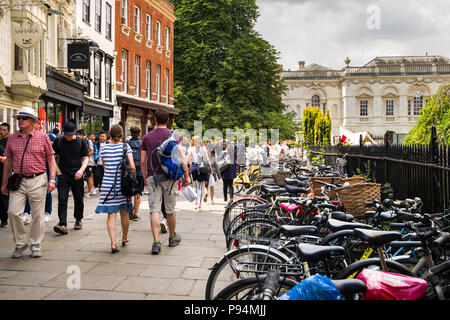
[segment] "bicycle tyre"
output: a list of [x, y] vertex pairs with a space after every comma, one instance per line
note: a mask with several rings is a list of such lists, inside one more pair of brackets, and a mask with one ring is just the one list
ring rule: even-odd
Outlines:
[[[243, 246], [228, 252], [211, 268], [211, 272], [208, 278], [205, 289], [205, 300], [211, 300], [226, 286], [235, 281], [253, 276], [252, 272], [241, 272], [235, 268], [239, 261], [251, 261], [263, 262], [267, 263], [290, 264], [290, 258], [278, 250], [267, 246], [255, 245], [251, 245], [247, 246]], [[257, 271], [268, 271], [266, 270], [272, 266], [261, 266], [255, 265]], [[217, 282], [225, 284], [222, 289]], [[263, 259], [260, 261], [257, 258]]]
[[[281, 227], [276, 223], [270, 220], [266, 219], [256, 219], [247, 221], [242, 224], [229, 236], [227, 246], [228, 250], [231, 250], [242, 245], [255, 244], [265, 244], [266, 240], [279, 238], [281, 231]], [[253, 240], [257, 242], [248, 243], [245, 239], [239, 239], [234, 237], [247, 236], [257, 238], [261, 238], [260, 242], [257, 240]]]
[[262, 211], [257, 211], [251, 210], [249, 211], [243, 212], [240, 214], [235, 216], [233, 220], [230, 223], [225, 233], [226, 242], [227, 244], [230, 238], [230, 237], [237, 228], [242, 224], [248, 221], [256, 219], [264, 219], [274, 221], [276, 221], [276, 217], [275, 215], [271, 215], [267, 213]]
[[[250, 277], [252, 278], [243, 279], [235, 282], [231, 284], [222, 290], [213, 300], [251, 300], [252, 297], [262, 292], [265, 277]], [[280, 296], [295, 286], [298, 283], [292, 279], [280, 277], [279, 284], [277, 288], [276, 296]], [[244, 297], [247, 297], [251, 299], [231, 299], [236, 296], [243, 291], [247, 291], [252, 294], [249, 296], [245, 295]]]
[[236, 216], [245, 211], [249, 210], [252, 206], [261, 204], [265, 204], [266, 203], [262, 200], [258, 198], [243, 198], [235, 201], [227, 207], [227, 208], [224, 213], [223, 218], [222, 224], [224, 235], [227, 232], [229, 224], [232, 220]]

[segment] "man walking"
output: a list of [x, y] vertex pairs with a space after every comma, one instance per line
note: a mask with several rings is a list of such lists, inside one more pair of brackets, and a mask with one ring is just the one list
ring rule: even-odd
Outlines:
[[[51, 192], [55, 187], [55, 172], [56, 166], [53, 149], [47, 134], [34, 130], [33, 125], [40, 120], [35, 114], [34, 109], [30, 107], [23, 107], [19, 113], [13, 116], [18, 120], [19, 131], [14, 133], [9, 136], [5, 152], [7, 159], [4, 166], [1, 192], [5, 195], [9, 194], [9, 200], [8, 213], [14, 240], [16, 247], [12, 255], [13, 258], [19, 258], [28, 247], [27, 237], [25, 227], [22, 218], [26, 201], [28, 198], [31, 209], [32, 220], [30, 232], [31, 252], [31, 256], [35, 258], [41, 257], [41, 243], [43, 239], [45, 231], [44, 215], [45, 199], [47, 192]], [[7, 190], [8, 177], [10, 176], [11, 170], [21, 175], [21, 182], [18, 190]], [[49, 181], [47, 181], [46, 168], [46, 159], [49, 167]]]
[[130, 127], [130, 131], [132, 138], [127, 141], [131, 148], [133, 152], [133, 159], [135, 164], [136, 170], [136, 178], [138, 182], [140, 190], [140, 193], [134, 196], [134, 208], [133, 212], [130, 212], [130, 220], [136, 221], [140, 220], [138, 215], [141, 201], [141, 197], [144, 190], [144, 179], [142, 175], [141, 166], [141, 145], [142, 141], [139, 139], [141, 131], [140, 127], [136, 126]]
[[[141, 149], [141, 168], [144, 179], [144, 183], [148, 188], [148, 200], [151, 217], [151, 228], [154, 240], [152, 247], [152, 254], [159, 254], [161, 250], [161, 244], [159, 240], [159, 235], [161, 230], [160, 223], [160, 219], [162, 200], [164, 196], [164, 203], [167, 216], [169, 231], [169, 247], [173, 247], [177, 245], [181, 242], [181, 238], [179, 234], [175, 233], [176, 221], [176, 215], [175, 211], [176, 201], [176, 196], [175, 191], [171, 191], [175, 181], [169, 180], [156, 182], [154, 176], [162, 173], [162, 169], [158, 161], [157, 152], [153, 152], [159, 145], [169, 137], [170, 131], [166, 126], [169, 116], [166, 110], [158, 110], [155, 114], [154, 121], [156, 125], [155, 129], [148, 133], [143, 137]], [[189, 181], [188, 169], [182, 148], [180, 148], [180, 157], [185, 173], [183, 176], [183, 184], [187, 185]]]
[[84, 184], [83, 175], [88, 165], [88, 150], [86, 142], [82, 138], [75, 135], [75, 124], [69, 122], [63, 125], [63, 136], [58, 137], [53, 144], [53, 148], [58, 158], [57, 166], [58, 182], [58, 208], [59, 224], [54, 227], [54, 232], [64, 235], [68, 233], [67, 224], [67, 213], [69, 190], [71, 190], [74, 198], [74, 216], [76, 220], [74, 229], [79, 231], [82, 227], [82, 223], [84, 207]]

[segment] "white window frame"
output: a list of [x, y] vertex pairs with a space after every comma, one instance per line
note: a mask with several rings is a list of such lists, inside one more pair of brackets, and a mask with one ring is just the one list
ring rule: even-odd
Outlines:
[[[99, 56], [95, 55], [94, 58], [94, 96], [95, 98], [99, 98], [101, 99], [102, 94], [101, 90], [102, 88], [101, 84], [102, 74], [102, 67], [101, 69], [102, 62], [102, 58]], [[96, 68], [97, 66], [97, 61], [98, 63], [98, 69]]]
[[392, 99], [387, 99], [385, 103], [386, 108], [385, 112], [386, 116], [394, 116], [394, 111], [395, 101]]
[[135, 55], [134, 72], [135, 92], [135, 96], [139, 97], [140, 95], [140, 64], [141, 58], [139, 55]]
[[122, 82], [123, 92], [127, 93], [128, 91], [127, 79], [128, 73], [128, 52], [126, 49], [122, 49]]
[[169, 69], [165, 69], [165, 92], [166, 98], [165, 98], [167, 105], [169, 102]]
[[90, 23], [90, 0], [83, 0], [82, 9], [82, 20], [85, 22]]
[[417, 95], [419, 96], [415, 96], [413, 102], [413, 115], [416, 115], [414, 116], [420, 115], [419, 112], [424, 106], [424, 99], [423, 95]]
[[106, 59], [105, 64], [105, 100], [110, 101], [112, 100], [112, 87], [111, 83], [112, 73], [112, 62], [108, 59]]
[[141, 23], [140, 19], [141, 15], [141, 9], [140, 7], [135, 5], [134, 10], [134, 30], [135, 32], [140, 34], [141, 32]]
[[121, 24], [126, 25], [128, 25], [128, 0], [122, 0], [121, 5], [122, 3], [121, 12]]
[[105, 16], [106, 14], [105, 21], [105, 34], [106, 38], [111, 40], [112, 38], [112, 6], [108, 3], [106, 3], [106, 9]]
[[146, 15], [146, 20], [145, 35], [145, 39], [147, 40], [151, 40], [151, 25], [152, 19], [151, 15], [147, 14]]
[[102, 0], [95, 0], [95, 16], [94, 27], [96, 31], [101, 32], [102, 13]]
[[156, 41], [157, 45], [161, 46], [161, 23], [160, 21], [156, 21]]
[[156, 101], [160, 101], [161, 95], [161, 67], [160, 65], [156, 65], [156, 74], [155, 78], [156, 80], [156, 91], [155, 89], [156, 95]]
[[170, 51], [170, 29], [167, 27], [165, 27], [165, 49], [168, 51]]
[[151, 63], [148, 59], [146, 62], [146, 98], [151, 99]]

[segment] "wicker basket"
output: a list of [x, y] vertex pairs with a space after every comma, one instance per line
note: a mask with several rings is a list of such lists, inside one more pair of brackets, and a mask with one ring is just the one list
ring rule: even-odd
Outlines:
[[[367, 180], [364, 177], [360, 176], [354, 176], [347, 178], [343, 179], [340, 177], [313, 177], [311, 178], [314, 195], [315, 196], [321, 196], [321, 193], [323, 185], [318, 183], [317, 180], [329, 183], [338, 184], [336, 183], [342, 182], [342, 184], [347, 183], [351, 185]], [[333, 189], [328, 192], [328, 196], [332, 199], [336, 197], [336, 193]]]
[[272, 174], [272, 176], [276, 185], [281, 186], [279, 187], [285, 186], [286, 183], [285, 183], [284, 179], [286, 178], [290, 178], [291, 176], [291, 172], [289, 171], [277, 171], [276, 173]]
[[361, 182], [351, 185], [345, 187], [341, 187], [336, 189], [337, 194], [340, 200], [345, 206], [348, 212], [357, 218], [364, 216], [365, 211], [369, 210], [364, 204], [371, 201], [376, 200], [381, 201], [381, 184]]

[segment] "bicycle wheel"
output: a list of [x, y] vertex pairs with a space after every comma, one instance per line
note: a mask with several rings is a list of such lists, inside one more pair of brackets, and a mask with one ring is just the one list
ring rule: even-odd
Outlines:
[[271, 241], [272, 242], [280, 237], [281, 231], [281, 227], [277, 224], [267, 219], [253, 219], [255, 220], [250, 220], [242, 224], [229, 235], [229, 239], [227, 245], [228, 250], [231, 250], [242, 245], [259, 244], [269, 245]]
[[[253, 300], [253, 297], [259, 295], [261, 292], [262, 294], [265, 277], [250, 277], [252, 278], [243, 279], [233, 283], [228, 286], [221, 291], [213, 300]], [[279, 282], [275, 295], [277, 297], [281, 296], [295, 286], [297, 282], [293, 280], [288, 278], [283, 278], [281, 276]]]
[[252, 207], [256, 205], [264, 204], [265, 202], [262, 200], [258, 198], [243, 198], [235, 201], [230, 205], [227, 208], [224, 213], [222, 225], [224, 234], [226, 234], [227, 231], [230, 223], [235, 217], [243, 212], [248, 210]]
[[223, 288], [240, 279], [248, 278], [253, 276], [257, 273], [264, 273], [271, 269], [276, 269], [280, 271], [286, 272], [290, 271], [290, 259], [284, 254], [278, 250], [267, 246], [255, 245], [248, 245], [250, 246], [241, 247], [228, 252], [211, 268], [211, 272], [208, 278], [205, 290], [205, 300], [212, 300]]
[[250, 210], [248, 211], [243, 212], [235, 217], [234, 218], [230, 223], [225, 233], [226, 242], [227, 244], [230, 238], [230, 237], [239, 226], [244, 223], [251, 220], [258, 219], [264, 219], [274, 221], [276, 221], [276, 217], [277, 216], [266, 213], [267, 212]]

